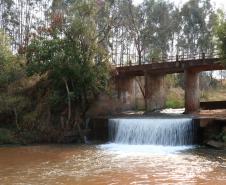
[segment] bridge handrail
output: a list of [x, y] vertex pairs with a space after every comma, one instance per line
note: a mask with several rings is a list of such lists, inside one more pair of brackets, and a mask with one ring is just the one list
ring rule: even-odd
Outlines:
[[[188, 61], [193, 60], [203, 60], [207, 59], [220, 58], [220, 54], [217, 52], [213, 52], [209, 53], [185, 53], [180, 55], [170, 56], [164, 56], [156, 58], [152, 58], [149, 60], [144, 61], [140, 64], [142, 65], [154, 63], [172, 62]], [[128, 63], [113, 64], [113, 66], [118, 67], [131, 66], [140, 65], [137, 59], [135, 62], [133, 62], [130, 60], [126, 62]]]

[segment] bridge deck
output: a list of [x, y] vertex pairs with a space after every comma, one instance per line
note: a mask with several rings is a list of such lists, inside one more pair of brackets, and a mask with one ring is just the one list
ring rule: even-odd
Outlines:
[[169, 62], [155, 63], [136, 65], [132, 65], [116, 67], [117, 73], [117, 75], [142, 76], [146, 73], [153, 74], [167, 74], [178, 73], [182, 73], [186, 70], [190, 70], [198, 72], [204, 71], [221, 70], [226, 69], [226, 67], [221, 63], [221, 59], [219, 58], [208, 58], [204, 59], [197, 59], [185, 60]]

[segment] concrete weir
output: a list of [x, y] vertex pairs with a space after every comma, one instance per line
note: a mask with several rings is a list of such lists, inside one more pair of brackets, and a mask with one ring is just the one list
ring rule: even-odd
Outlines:
[[[187, 117], [181, 116], [177, 117], [173, 116], [174, 117], [168, 117], [165, 115], [159, 116], [132, 116], [112, 117], [106, 117], [92, 118], [89, 123], [88, 128], [89, 126], [90, 132], [87, 137], [89, 141], [97, 141], [101, 143], [105, 143], [110, 141], [112, 137], [112, 133], [109, 132], [109, 120], [130, 119], [133, 123], [135, 119], [135, 126], [139, 126], [139, 120], [145, 120], [145, 124], [149, 125], [148, 124], [149, 120], [155, 120], [149, 123], [153, 125], [151, 127], [156, 129], [160, 128], [160, 130], [164, 131], [164, 134], [169, 135], [176, 138], [171, 138], [173, 142], [170, 143], [164, 142], [163, 143], [174, 145], [172, 144], [201, 144], [205, 144], [211, 139], [213, 135], [219, 134], [226, 126], [226, 120], [222, 120], [214, 118], [206, 117]], [[150, 134], [150, 138], [153, 137], [153, 141], [148, 141], [149, 143], [153, 142], [163, 144], [159, 141], [168, 141], [161, 138], [156, 139], [155, 137], [162, 137], [162, 132], [158, 133], [157, 129], [154, 134]], [[185, 136], [193, 137], [189, 140], [185, 141], [185, 139], [180, 137], [180, 129], [184, 130], [183, 131]], [[167, 126], [163, 128], [161, 125], [157, 125], [156, 119], [160, 120], [160, 122], [162, 118], [164, 124]], [[144, 133], [145, 138], [149, 137], [146, 132], [144, 128]], [[180, 125], [180, 121], [182, 125], [185, 119], [185, 127]], [[146, 126], [151, 133], [153, 129], [149, 129], [149, 126]], [[169, 123], [173, 125], [174, 128], [173, 131]], [[178, 138], [182, 142], [176, 141]], [[191, 124], [191, 127], [187, 126], [187, 125]], [[144, 127], [142, 126], [141, 131]], [[138, 129], [139, 128], [135, 128], [135, 130]], [[194, 133], [189, 133], [192, 131]], [[187, 120], [191, 120], [190, 122]]]
[[191, 118], [168, 118], [154, 117], [152, 118], [119, 118], [109, 119], [108, 123], [109, 129], [110, 142], [121, 144], [134, 145], [153, 145], [174, 146], [178, 146], [191, 145], [196, 143], [197, 127], [193, 122]]

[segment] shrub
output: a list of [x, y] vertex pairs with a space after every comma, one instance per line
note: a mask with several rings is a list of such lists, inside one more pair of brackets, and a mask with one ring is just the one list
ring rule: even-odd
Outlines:
[[6, 129], [0, 129], [0, 144], [12, 144], [16, 143], [16, 141], [14, 137], [13, 138], [13, 134], [10, 130]]

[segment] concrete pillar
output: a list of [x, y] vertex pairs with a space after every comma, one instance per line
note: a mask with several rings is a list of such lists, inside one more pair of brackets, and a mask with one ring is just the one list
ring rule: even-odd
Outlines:
[[199, 74], [198, 72], [194, 72], [190, 70], [186, 70], [185, 73], [185, 113], [191, 113], [199, 111], [200, 106], [200, 102], [199, 85]]
[[163, 108], [165, 104], [165, 96], [164, 79], [164, 75], [151, 75], [146, 73], [145, 76], [145, 105], [146, 111], [151, 111]]
[[135, 107], [135, 92], [134, 85], [135, 81], [134, 77], [133, 77], [122, 76], [117, 79], [118, 87], [118, 98], [122, 104], [124, 110], [127, 109], [134, 109]]

